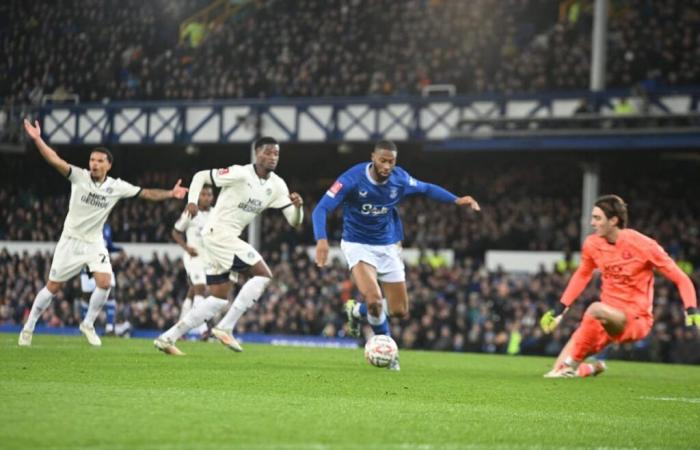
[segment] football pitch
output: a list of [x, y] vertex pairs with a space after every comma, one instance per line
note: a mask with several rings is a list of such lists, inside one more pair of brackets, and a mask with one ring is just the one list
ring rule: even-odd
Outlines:
[[284, 347], [247, 344], [243, 354], [232, 353], [217, 343], [184, 342], [180, 348], [189, 355], [180, 358], [164, 356], [145, 340], [104, 339], [102, 348], [91, 348], [82, 337], [35, 336], [33, 348], [18, 348], [15, 334], [0, 334], [0, 449], [251, 449], [394, 449], [617, 448], [699, 448], [697, 429], [700, 418], [700, 367], [610, 362], [608, 372], [597, 378], [552, 380], [541, 378], [553, 359], [408, 351], [401, 351], [401, 373], [375, 368], [365, 362], [361, 350]]

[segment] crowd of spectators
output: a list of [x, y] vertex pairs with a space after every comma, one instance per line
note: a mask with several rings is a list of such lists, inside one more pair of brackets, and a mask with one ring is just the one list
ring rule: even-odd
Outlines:
[[[270, 0], [248, 3], [240, 12], [216, 28], [198, 26], [205, 39], [194, 47], [188, 40], [180, 41], [177, 31], [181, 21], [207, 4], [207, 0], [170, 1], [106, 0], [26, 1], [14, 0], [0, 4], [0, 36], [4, 57], [0, 59], [0, 97], [15, 103], [38, 103], [45, 93], [60, 99], [74, 93], [83, 101], [121, 100], [347, 96], [417, 94], [426, 84], [453, 83], [459, 93], [506, 93], [589, 88], [592, 1], [586, 0], [479, 0], [475, 1], [415, 0], [397, 2], [390, 0]], [[608, 87], [630, 87], [641, 82], [649, 87], [695, 85], [700, 77], [699, 1], [627, 0], [611, 2], [608, 47]]]
[[[510, 354], [557, 355], [578, 323], [586, 304], [597, 298], [597, 282], [592, 282], [558, 329], [550, 336], [544, 335], [538, 327], [539, 316], [557, 301], [571, 272], [541, 273], [530, 275], [489, 272], [476, 259], [466, 258], [450, 268], [435, 268], [425, 263], [407, 268], [407, 280], [411, 295], [410, 318], [406, 320], [392, 319], [392, 332], [400, 347], [429, 350]], [[302, 247], [292, 248], [283, 243], [280, 249], [263, 254], [276, 277], [263, 296], [243, 317], [237, 327], [236, 333], [273, 333], [335, 337], [345, 336], [342, 302], [356, 295], [344, 264], [337, 260], [328, 268], [318, 269]], [[116, 296], [118, 300], [117, 321], [122, 329], [166, 329], [177, 320], [187, 287], [182, 261], [156, 255], [149, 261], [122, 254], [113, 260], [117, 281]], [[691, 363], [700, 363], [700, 336], [695, 329], [685, 328], [682, 305], [674, 285], [658, 279], [655, 302], [655, 325], [651, 335], [640, 344], [610, 347], [608, 356], [628, 359]], [[12, 254], [0, 249], [0, 324], [19, 324], [24, 321], [37, 290], [41, 288], [50, 264], [50, 253]], [[79, 298], [85, 300], [77, 278], [69, 283], [43, 315], [40, 323], [51, 327], [76, 326], [80, 320]], [[695, 282], [700, 282], [700, 270], [692, 274]]]
[[[488, 249], [577, 251], [579, 247], [581, 206], [581, 171], [575, 164], [549, 161], [540, 164], [529, 161], [527, 165], [511, 162], [434, 167], [420, 168], [407, 167], [417, 177], [438, 183], [456, 193], [473, 195], [481, 204], [482, 212], [478, 214], [450, 205], [436, 203], [422, 196], [409, 198], [400, 205], [400, 212], [404, 225], [404, 246], [429, 249], [446, 248], [454, 249], [457, 259], [468, 257], [481, 258]], [[646, 164], [639, 160], [634, 167], [612, 163], [603, 165], [601, 193], [618, 192], [630, 205], [630, 222], [632, 227], [655, 238], [677, 259], [686, 259], [700, 267], [700, 229], [697, 225], [700, 209], [695, 200], [700, 194], [700, 185], [692, 182], [695, 168], [682, 162], [661, 163], [655, 160]], [[56, 186], [42, 189], [25, 188], [21, 182], [0, 186], [0, 240], [57, 241], [67, 212], [69, 184], [55, 175]], [[171, 228], [184, 208], [184, 202], [151, 203], [138, 200], [122, 200], [108, 218], [116, 242], [171, 242]], [[310, 213], [331, 182], [308, 179], [288, 179], [291, 189], [301, 193], [305, 201], [306, 224], [299, 233], [290, 227], [276, 210], [263, 213], [262, 249], [276, 249], [283, 243], [292, 246], [313, 244]], [[135, 184], [148, 187], [169, 187], [178, 178], [177, 174], [155, 171], [130, 178]], [[329, 217], [328, 229], [330, 240], [339, 241], [342, 228], [340, 209]], [[440, 173], [440, 180], [435, 180], [435, 173]]]

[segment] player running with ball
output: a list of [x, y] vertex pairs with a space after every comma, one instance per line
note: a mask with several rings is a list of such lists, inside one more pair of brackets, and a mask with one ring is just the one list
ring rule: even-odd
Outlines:
[[[403, 198], [410, 195], [422, 194], [439, 202], [467, 206], [479, 212], [479, 204], [470, 196], [458, 197], [436, 185], [417, 180], [397, 165], [397, 146], [392, 142], [384, 139], [376, 144], [369, 163], [357, 164], [341, 175], [325, 194], [313, 211], [313, 221], [314, 235], [317, 242], [315, 259], [318, 266], [322, 267], [327, 263], [329, 248], [326, 233], [326, 217], [343, 203], [343, 230], [341, 248], [346, 258], [354, 280], [365, 302], [348, 301], [345, 306], [351, 335], [359, 336], [360, 319], [366, 319], [376, 334], [390, 335], [388, 315], [403, 317], [408, 315], [408, 297], [405, 280], [404, 266], [401, 256], [401, 242], [403, 238], [403, 229], [397, 207]], [[398, 356], [388, 367], [393, 370], [400, 370]]]

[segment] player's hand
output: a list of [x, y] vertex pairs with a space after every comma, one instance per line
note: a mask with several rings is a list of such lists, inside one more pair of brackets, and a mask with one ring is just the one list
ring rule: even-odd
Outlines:
[[35, 120], [33, 125], [26, 119], [24, 119], [24, 127], [26, 132], [33, 140], [41, 137], [41, 129], [38, 120]]
[[686, 319], [686, 326], [690, 327], [694, 326], [700, 329], [700, 315], [695, 308], [688, 308], [685, 313]]
[[315, 261], [318, 267], [321, 267], [325, 266], [327, 261], [329, 252], [329, 247], [327, 239], [320, 239], [317, 243], [316, 248]]
[[298, 193], [294, 192], [289, 195], [289, 198], [292, 203], [296, 208], [300, 208], [303, 204], [303, 201], [301, 197]]
[[185, 250], [190, 256], [194, 257], [198, 256], [198, 253], [196, 249], [190, 246], [186, 246], [185, 249]]
[[181, 184], [181, 179], [178, 179], [177, 183], [175, 185], [171, 191], [172, 197], [175, 198], [180, 199], [184, 198], [187, 192], [188, 192], [188, 188], [182, 187]]
[[472, 209], [476, 211], [480, 211], [480, 207], [478, 203], [473, 197], [469, 196], [464, 196], [459, 198], [454, 202], [458, 205], [463, 206], [468, 206]]
[[194, 203], [188, 203], [187, 208], [187, 212], [191, 218], [195, 217], [198, 213], [198, 206]]
[[562, 314], [555, 316], [555, 310], [549, 310], [544, 314], [540, 320], [540, 326], [542, 330], [543, 330], [545, 334], [550, 334], [558, 325], [562, 318]]

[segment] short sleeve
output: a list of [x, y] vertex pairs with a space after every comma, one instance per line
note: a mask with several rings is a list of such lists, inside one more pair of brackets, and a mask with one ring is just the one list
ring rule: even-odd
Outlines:
[[210, 170], [210, 177], [212, 184], [216, 187], [221, 187], [233, 184], [236, 182], [241, 181], [245, 179], [245, 171], [244, 166], [235, 165], [224, 168]]
[[69, 165], [69, 172], [66, 178], [73, 184], [77, 184], [90, 181], [90, 177], [89, 172], [85, 169], [73, 165]]
[[114, 189], [116, 194], [121, 198], [132, 198], [137, 196], [141, 192], [142, 188], [131, 184], [121, 179], [117, 179], [115, 185]]
[[287, 186], [283, 179], [279, 179], [276, 189], [276, 196], [272, 201], [269, 206], [270, 208], [281, 209], [286, 207], [292, 204], [289, 195], [289, 191]]

